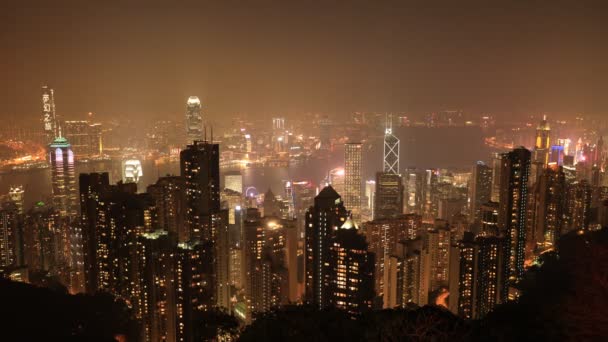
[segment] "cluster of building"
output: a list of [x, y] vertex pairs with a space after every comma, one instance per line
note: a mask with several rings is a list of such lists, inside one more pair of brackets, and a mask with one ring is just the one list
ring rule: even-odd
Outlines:
[[[137, 191], [138, 162], [127, 163], [131, 176], [111, 185], [109, 173], [84, 173], [75, 178], [73, 146], [53, 124], [54, 105], [52, 89], [43, 101], [44, 127], [54, 137], [48, 146], [53, 188], [52, 203], [40, 203], [25, 211], [22, 188], [14, 187], [0, 209], [0, 267], [7, 278], [35, 283], [39, 274], [55, 277], [73, 293], [108, 292], [126, 301], [140, 321], [142, 341], [193, 341], [197, 317], [201, 312], [218, 309], [234, 315], [247, 325], [259, 314], [287, 304], [310, 304], [318, 308], [335, 307], [354, 315], [370, 310], [431, 304], [441, 305], [466, 319], [479, 319], [498, 305], [519, 296], [518, 286], [526, 268], [541, 254], [555, 249], [560, 236], [574, 230], [581, 233], [608, 225], [608, 191], [604, 176], [606, 158], [601, 139], [575, 160], [563, 147], [551, 145], [551, 131], [545, 119], [538, 127], [533, 151], [522, 147], [494, 155], [490, 163], [478, 162], [468, 174], [432, 169], [400, 168], [400, 140], [393, 134], [391, 117], [386, 117], [382, 168], [373, 181], [363, 181], [363, 143], [350, 141], [344, 144], [344, 168], [331, 174], [322, 190], [314, 187], [311, 182], [285, 182], [285, 193], [277, 197], [270, 190], [260, 197], [244, 188], [240, 171], [220, 173], [220, 145], [205, 136], [199, 98], [191, 97], [187, 100], [186, 127], [189, 144], [179, 152], [180, 175], [159, 178], [143, 192]], [[274, 118], [271, 149], [279, 156], [288, 149], [289, 133], [282, 118]], [[324, 119], [320, 121], [319, 150], [331, 145]], [[96, 153], [97, 146], [85, 138], [82, 153]]]

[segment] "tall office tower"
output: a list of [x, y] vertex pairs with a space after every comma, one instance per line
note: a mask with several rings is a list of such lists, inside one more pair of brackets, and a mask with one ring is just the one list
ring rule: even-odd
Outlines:
[[383, 149], [384, 153], [383, 164], [383, 173], [394, 174], [399, 175], [399, 158], [400, 140], [393, 134], [392, 121], [392, 115], [388, 114], [386, 118]]
[[566, 184], [565, 175], [561, 167], [556, 164], [550, 164], [542, 173], [533, 194], [534, 200], [533, 216], [534, 220], [530, 237], [532, 243], [534, 248], [539, 247], [541, 250], [555, 246], [563, 229], [566, 204]]
[[229, 189], [240, 193], [243, 193], [243, 177], [240, 171], [228, 171], [224, 173], [224, 187], [225, 189]]
[[502, 240], [497, 237], [487, 237], [479, 236], [475, 239], [471, 233], [466, 233], [464, 239], [458, 244], [459, 254], [458, 304], [458, 315], [466, 319], [480, 319], [492, 310], [495, 306], [501, 302], [500, 288], [501, 282], [501, 276], [500, 265], [502, 257]]
[[328, 118], [324, 118], [318, 121], [319, 127], [320, 149], [324, 150], [328, 150], [331, 149], [331, 127], [332, 123]]
[[500, 201], [501, 183], [501, 179], [502, 161], [505, 156], [505, 153], [494, 153], [492, 156], [492, 184], [491, 197], [491, 201], [497, 203]]
[[361, 215], [362, 187], [362, 143], [347, 143], [345, 146], [345, 159], [344, 190], [344, 204], [348, 210], [350, 210], [354, 220], [360, 223]]
[[47, 85], [42, 85], [42, 109], [44, 129], [45, 135], [46, 133], [47, 142], [52, 142], [58, 133], [58, 124], [56, 115], [55, 111], [54, 90]]
[[185, 188], [185, 182], [183, 178], [179, 176], [166, 176], [158, 178], [157, 183], [147, 186], [147, 193], [154, 199], [158, 217], [158, 228], [169, 232], [176, 235], [178, 242], [187, 242], [188, 233], [185, 229], [185, 224], [184, 220], [186, 211]]
[[25, 193], [24, 188], [22, 185], [13, 185], [9, 187], [9, 191], [8, 195], [10, 202], [14, 203], [17, 208], [18, 212], [18, 214], [23, 214], [24, 212], [24, 197]]
[[332, 270], [330, 269], [329, 258], [331, 245], [330, 240], [337, 229], [341, 227], [346, 221], [348, 216], [348, 212], [343, 203], [340, 196], [331, 186], [327, 186], [314, 198], [314, 205], [308, 209], [305, 220], [306, 234], [305, 267], [306, 300], [318, 308], [328, 307], [331, 303], [331, 293], [330, 291]]
[[186, 131], [188, 140], [188, 144], [192, 143], [198, 140], [203, 139], [203, 121], [201, 111], [201, 102], [197, 96], [190, 96], [187, 101], [186, 108]]
[[565, 157], [564, 150], [564, 146], [558, 145], [554, 145], [550, 147], [552, 148], [551, 149], [549, 157], [549, 163], [554, 163], [558, 165], [559, 166], [563, 166], [564, 164], [564, 155]]
[[375, 254], [375, 276], [374, 287], [378, 296], [384, 296], [386, 289], [386, 278], [387, 276], [385, 267], [388, 260], [391, 256], [395, 254], [395, 248], [400, 241], [411, 240], [416, 239], [421, 229], [422, 224], [420, 215], [408, 214], [392, 218], [374, 220], [363, 224], [367, 240], [369, 244], [368, 250]]
[[376, 175], [376, 189], [374, 211], [374, 220], [395, 217], [402, 214], [403, 206], [403, 190], [402, 179], [399, 174], [389, 173], [382, 173], [378, 172]]
[[19, 262], [19, 244], [20, 236], [18, 222], [18, 207], [12, 203], [5, 203], [0, 205], [0, 267], [5, 268], [5, 267], [16, 266]]
[[273, 122], [272, 140], [274, 151], [277, 152], [286, 152], [287, 137], [285, 134], [285, 119], [281, 117], [272, 118]]
[[329, 276], [330, 280], [329, 299], [329, 304], [354, 315], [371, 310], [374, 296], [374, 253], [368, 251], [368, 245], [364, 236], [359, 233], [357, 228], [350, 218], [345, 224], [334, 232], [330, 239], [329, 258]]
[[[518, 294], [512, 286], [522, 278], [524, 270], [524, 264], [526, 237], [526, 218], [527, 210], [526, 206], [528, 198], [528, 180], [531, 157], [531, 152], [523, 147], [519, 147], [508, 153], [504, 157], [500, 174], [501, 178], [501, 186], [499, 218], [499, 230], [506, 239], [505, 244], [505, 255], [503, 268], [506, 275], [503, 280], [503, 295], [515, 298]], [[507, 297], [502, 300], [506, 301]]]
[[97, 255], [98, 227], [98, 214], [97, 210], [100, 205], [101, 195], [107, 191], [109, 187], [109, 173], [91, 173], [89, 174], [79, 174], [79, 181], [80, 205], [80, 223], [82, 234], [83, 249], [84, 269], [84, 279], [85, 291], [88, 293], [94, 293], [98, 288]]
[[439, 216], [438, 207], [440, 195], [439, 190], [439, 171], [435, 169], [426, 169], [424, 175], [424, 182], [422, 188], [422, 196], [423, 200], [422, 205], [422, 213], [425, 221], [431, 222]]
[[71, 143], [73, 151], [77, 158], [84, 158], [101, 154], [100, 150], [101, 148], [101, 124], [92, 124], [87, 121], [65, 121], [62, 127], [64, 135]]
[[176, 246], [175, 235], [163, 230], [157, 230], [152, 232], [142, 233], [137, 240], [135, 268], [138, 290], [137, 301], [132, 302], [136, 316], [141, 321], [140, 341], [176, 341], [177, 329], [176, 291], [174, 277], [174, 273], [176, 262]]
[[76, 217], [77, 213], [77, 197], [74, 164], [74, 156], [69, 143], [63, 136], [62, 138], [61, 131], [59, 135], [49, 146], [50, 160], [51, 164], [52, 186], [52, 192], [53, 204], [60, 212], [62, 216]]
[[581, 180], [569, 185], [567, 191], [567, 217], [569, 218], [568, 227], [568, 231], [583, 230], [588, 230], [591, 218], [591, 206], [592, 188], [586, 180]]
[[227, 312], [231, 312], [231, 286], [230, 281], [231, 265], [231, 239], [228, 219], [229, 208], [223, 208], [218, 215], [219, 219], [216, 225], [216, 235], [214, 243], [215, 266], [216, 280], [215, 298], [217, 307]]
[[345, 190], [344, 188], [345, 176], [345, 170], [342, 168], [336, 168], [329, 171], [328, 183], [323, 185], [331, 185], [339, 194], [343, 194]]
[[451, 236], [451, 232], [444, 221], [438, 219], [434, 229], [428, 230], [423, 238], [422, 259], [422, 268], [424, 273], [421, 276], [422, 290], [426, 290], [427, 295], [442, 288], [448, 288], [450, 258]]
[[367, 180], [365, 183], [365, 202], [368, 209], [372, 210], [373, 215], [374, 198], [376, 190], [376, 184], [375, 180]]
[[481, 218], [481, 206], [485, 203], [489, 202], [491, 198], [492, 186], [492, 168], [480, 161], [473, 167], [472, 174], [472, 178], [469, 187], [469, 207], [470, 209], [469, 213], [470, 221], [473, 222], [478, 223]]
[[499, 216], [499, 204], [496, 202], [487, 202], [482, 205], [480, 213], [481, 221], [480, 228], [477, 234], [484, 236], [499, 236], [498, 220]]
[[537, 127], [536, 132], [535, 145], [534, 152], [533, 161], [543, 163], [545, 166], [548, 162], [549, 158], [550, 147], [551, 149], [550, 140], [550, 127], [547, 121], [546, 115], [545, 114]]
[[188, 145], [186, 149], [181, 151], [180, 158], [181, 175], [185, 181], [186, 205], [186, 227], [188, 240], [197, 241], [212, 241], [214, 234], [214, 229], [213, 224], [220, 209], [220, 189], [219, 156], [219, 145], [204, 141], [194, 141], [193, 145]]
[[404, 196], [404, 212], [409, 214], [410, 213], [414, 213], [418, 214], [422, 213], [423, 205], [423, 196], [424, 174], [422, 174], [415, 168], [408, 168], [403, 172]]

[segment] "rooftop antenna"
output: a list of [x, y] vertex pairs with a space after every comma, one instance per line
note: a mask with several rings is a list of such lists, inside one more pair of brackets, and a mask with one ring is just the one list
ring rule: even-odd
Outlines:
[[210, 142], [213, 143], [213, 127], [214, 126], [210, 125], [210, 138], [211, 138]]
[[207, 141], [207, 128], [205, 124], [203, 126], [204, 131], [203, 140], [206, 141]]

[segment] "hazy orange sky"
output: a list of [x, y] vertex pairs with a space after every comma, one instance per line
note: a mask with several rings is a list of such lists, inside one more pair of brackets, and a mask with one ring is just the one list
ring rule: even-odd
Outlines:
[[338, 114], [353, 111], [392, 111], [417, 113], [456, 108], [470, 111], [499, 113], [558, 112], [606, 113], [608, 106], [608, 5], [600, 1], [502, 1], [481, 2], [459, 1], [450, 4], [398, 1], [339, 1], [319, 2], [259, 1], [245, 6], [238, 1], [218, 1], [219, 5], [201, 1], [53, 1], [32, 0], [0, 3], [0, 116], [6, 118], [39, 116], [40, 85], [47, 82], [55, 88], [58, 113], [72, 118], [90, 111], [109, 116], [126, 113], [141, 116], [181, 115], [188, 95], [199, 95], [212, 117], [237, 112], [273, 114], [306, 111], [319, 111]]

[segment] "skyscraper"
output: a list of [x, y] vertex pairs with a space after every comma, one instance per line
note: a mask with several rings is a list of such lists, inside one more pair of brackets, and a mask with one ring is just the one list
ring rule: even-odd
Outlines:
[[345, 145], [344, 194], [344, 204], [347, 209], [351, 211], [352, 215], [356, 222], [360, 222], [361, 214], [362, 186], [362, 143], [347, 143]]
[[158, 228], [176, 234], [178, 242], [187, 242], [188, 233], [185, 228], [185, 222], [184, 222], [186, 210], [185, 191], [185, 183], [183, 178], [179, 176], [166, 176], [158, 179], [156, 183], [148, 186], [147, 191], [155, 201], [158, 215]]
[[399, 174], [382, 172], [378, 172], [376, 175], [376, 188], [374, 210], [374, 220], [388, 218], [396, 217], [403, 213], [403, 192], [402, 178]]
[[187, 101], [186, 112], [186, 131], [189, 144], [195, 141], [203, 138], [203, 121], [201, 113], [201, 102], [197, 96], [190, 96]]
[[98, 208], [100, 204], [102, 194], [109, 189], [109, 173], [91, 173], [89, 174], [79, 174], [80, 212], [80, 225], [82, 233], [84, 268], [84, 280], [86, 293], [94, 293], [98, 288], [97, 248], [98, 234]]
[[548, 162], [549, 158], [549, 154], [551, 146], [550, 141], [550, 127], [547, 121], [546, 115], [545, 114], [537, 127], [536, 132], [535, 145], [534, 152], [533, 161], [543, 163], [545, 166]]
[[328, 264], [330, 282], [329, 283], [329, 304], [352, 314], [357, 314], [371, 309], [374, 296], [374, 253], [368, 251], [368, 245], [364, 235], [359, 234], [357, 227], [350, 219], [330, 236]]
[[185, 181], [186, 205], [186, 227], [188, 236], [188, 240], [203, 240], [210, 241], [214, 235], [213, 228], [213, 223], [220, 208], [219, 145], [204, 141], [195, 141], [180, 153], [180, 159], [181, 175]]
[[74, 164], [74, 155], [71, 149], [71, 146], [67, 139], [61, 136], [61, 131], [59, 135], [49, 146], [52, 182], [52, 193], [53, 203], [57, 210], [64, 216], [75, 217], [77, 214], [77, 197]]
[[18, 260], [18, 244], [19, 240], [18, 221], [18, 209], [13, 203], [6, 203], [0, 205], [0, 267], [4, 268], [6, 267], [15, 266]]
[[479, 160], [473, 168], [469, 189], [469, 204], [470, 210], [469, 215], [471, 222], [477, 222], [481, 219], [480, 214], [481, 206], [485, 203], [489, 202], [491, 198], [492, 186], [492, 169]]
[[224, 188], [233, 190], [234, 191], [241, 193], [243, 193], [243, 177], [240, 171], [229, 171], [225, 173], [224, 174]]
[[331, 305], [331, 275], [332, 271], [329, 263], [330, 249], [331, 247], [330, 240], [337, 229], [341, 227], [345, 223], [348, 216], [348, 212], [344, 205], [340, 196], [331, 186], [327, 186], [314, 198], [314, 206], [309, 208], [306, 214], [305, 224], [306, 230], [306, 258], [305, 262], [306, 274], [305, 282], [306, 284], [306, 298], [308, 302], [319, 308], [323, 308]]
[[566, 205], [566, 184], [565, 175], [561, 167], [556, 164], [550, 164], [543, 172], [540, 177], [538, 184], [535, 186], [533, 195], [535, 200], [533, 201], [535, 205], [533, 209], [534, 215], [532, 234], [529, 238], [538, 247], [542, 248], [555, 246], [556, 243], [563, 229]]
[[42, 85], [42, 109], [43, 119], [44, 131], [46, 135], [47, 142], [51, 142], [57, 136], [58, 132], [58, 127], [56, 115], [55, 111], [54, 90], [47, 85]]
[[24, 212], [24, 198], [25, 194], [24, 187], [21, 185], [12, 185], [14, 186], [10, 186], [8, 195], [11, 202], [14, 203], [17, 208], [19, 214], [23, 214]]
[[515, 298], [517, 293], [512, 286], [523, 278], [526, 236], [526, 221], [528, 193], [528, 181], [531, 158], [531, 152], [523, 147], [518, 147], [504, 156], [500, 173], [501, 181], [499, 220], [499, 230], [505, 238], [505, 256], [503, 263], [505, 274], [503, 281], [503, 295]]
[[383, 172], [391, 174], [399, 174], [399, 157], [400, 140], [393, 134], [392, 123], [392, 115], [388, 114], [386, 118], [383, 149], [384, 153], [383, 164]]

